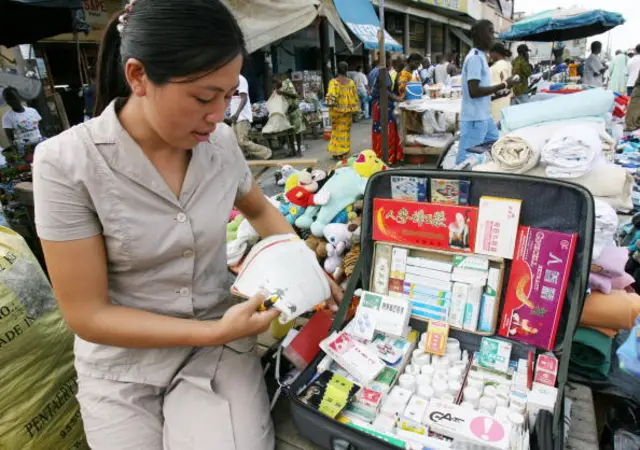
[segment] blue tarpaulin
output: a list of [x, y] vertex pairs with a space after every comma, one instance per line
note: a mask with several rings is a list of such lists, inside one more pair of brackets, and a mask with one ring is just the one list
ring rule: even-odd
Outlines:
[[544, 42], [565, 41], [584, 38], [600, 34], [626, 22], [621, 14], [602, 10], [588, 10], [580, 8], [566, 8], [546, 11], [526, 18], [512, 25], [510, 30], [500, 35], [500, 39], [512, 41], [529, 41]]
[[[335, 7], [343, 21], [352, 32], [363, 42], [364, 48], [369, 50], [378, 49], [378, 33], [380, 29], [380, 22], [372, 4], [370, 0], [334, 0]], [[403, 48], [385, 29], [385, 49], [388, 51], [399, 52], [403, 52]]]

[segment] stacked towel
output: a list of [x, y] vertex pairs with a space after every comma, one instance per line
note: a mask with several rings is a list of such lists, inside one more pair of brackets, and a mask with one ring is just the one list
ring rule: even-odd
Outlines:
[[606, 202], [597, 198], [594, 199], [595, 213], [594, 246], [592, 256], [592, 260], [598, 260], [602, 254], [605, 247], [614, 245], [614, 237], [619, 224], [619, 220], [616, 212], [613, 207]]
[[501, 167], [502, 171], [509, 173], [516, 173], [521, 174], [530, 170], [536, 166], [539, 160], [540, 156], [539, 152], [526, 140], [518, 136], [511, 136], [507, 135], [499, 139], [492, 147], [491, 154], [493, 161]]
[[629, 257], [629, 251], [625, 248], [612, 245], [608, 245], [602, 251], [599, 257], [593, 260], [589, 277], [589, 286], [593, 289], [606, 294], [610, 293], [612, 289], [624, 289], [635, 281], [633, 277], [625, 272], [625, 267]]
[[602, 142], [597, 131], [585, 125], [571, 125], [555, 134], [542, 148], [541, 157], [542, 162], [547, 164], [546, 173], [548, 177], [570, 179], [580, 177], [591, 171], [596, 162], [602, 157]]
[[570, 360], [570, 371], [589, 379], [601, 381], [606, 380], [611, 369], [612, 349], [613, 339], [604, 334], [594, 329], [579, 327], [574, 337]]

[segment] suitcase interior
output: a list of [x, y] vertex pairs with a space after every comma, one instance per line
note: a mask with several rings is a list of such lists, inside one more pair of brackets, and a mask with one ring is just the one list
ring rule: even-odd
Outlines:
[[[408, 176], [447, 179], [466, 179], [471, 181], [469, 200], [469, 205], [478, 205], [482, 195], [522, 199], [521, 224], [530, 226], [564, 232], [578, 233], [579, 237], [571, 269], [564, 306], [557, 334], [554, 354], [559, 358], [558, 383], [558, 397], [553, 415], [553, 449], [563, 449], [564, 423], [564, 388], [567, 380], [572, 338], [582, 312], [587, 285], [593, 244], [594, 214], [593, 197], [584, 187], [572, 183], [528, 176], [471, 172], [459, 172], [413, 169], [397, 169], [376, 174], [370, 180], [365, 194], [362, 226], [360, 272], [352, 276], [346, 293], [345, 300], [357, 287], [368, 287], [372, 264], [373, 247], [371, 218], [374, 198], [391, 198], [391, 176]], [[329, 418], [297, 400], [296, 395], [314, 376], [316, 367], [324, 355], [322, 352], [291, 386], [290, 392], [293, 420], [304, 435], [316, 444], [329, 449], [337, 448], [366, 450], [398, 448]], [[460, 340], [463, 349], [478, 350], [481, 336], [452, 330], [450, 335]], [[511, 339], [513, 346], [513, 357], [525, 358], [531, 347]], [[411, 327], [424, 332], [426, 324], [412, 319]], [[504, 280], [503, 293], [508, 279], [510, 262], [506, 261], [506, 273]], [[334, 329], [342, 328], [343, 323], [334, 323]]]

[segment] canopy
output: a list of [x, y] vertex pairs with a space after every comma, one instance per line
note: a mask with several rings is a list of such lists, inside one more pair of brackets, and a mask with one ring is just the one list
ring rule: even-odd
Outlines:
[[[380, 22], [372, 4], [370, 0], [334, 0], [334, 3], [340, 16], [347, 26], [363, 43], [365, 49], [378, 49], [378, 33], [380, 30]], [[385, 51], [403, 52], [403, 48], [385, 29]]]
[[526, 18], [512, 25], [510, 30], [502, 34], [498, 37], [504, 40], [515, 41], [519, 40], [544, 42], [565, 41], [585, 38], [603, 33], [626, 22], [621, 14], [602, 10], [589, 10], [577, 7], [572, 8], [549, 10]]
[[88, 27], [84, 22], [82, 12], [82, 0], [0, 0], [0, 14], [2, 18], [2, 25], [0, 25], [0, 45], [10, 48], [17, 45], [34, 43], [40, 40], [60, 34], [76, 31], [88, 31]]

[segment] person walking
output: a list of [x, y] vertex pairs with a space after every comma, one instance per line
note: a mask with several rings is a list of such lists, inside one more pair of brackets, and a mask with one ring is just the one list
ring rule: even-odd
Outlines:
[[253, 120], [253, 115], [249, 95], [249, 86], [245, 77], [240, 74], [238, 86], [232, 97], [230, 104], [229, 111], [231, 115], [230, 119], [239, 145], [245, 156], [245, 157], [263, 160], [271, 159], [272, 155], [272, 151], [266, 147], [250, 140], [249, 134]]
[[599, 41], [594, 41], [591, 45], [591, 53], [585, 62], [583, 81], [583, 84], [596, 87], [602, 87], [603, 83], [603, 76], [607, 70], [606, 65], [601, 61], [600, 56], [602, 49], [602, 43]]
[[362, 66], [358, 66], [355, 74], [353, 79], [355, 83], [357, 91], [358, 96], [360, 101], [360, 107], [362, 118], [366, 120], [370, 118], [369, 109], [369, 105], [370, 89], [368, 79], [368, 77], [364, 74]]
[[631, 96], [633, 92], [637, 80], [640, 73], [640, 43], [635, 48], [635, 54], [629, 59], [627, 67], [628, 67], [627, 92], [627, 95]]
[[532, 67], [529, 60], [529, 56], [530, 50], [526, 44], [522, 44], [517, 47], [518, 56], [513, 60], [512, 67], [512, 72], [514, 76], [517, 75], [520, 79], [518, 83], [514, 86], [513, 91], [514, 96], [512, 102], [515, 104], [520, 104], [527, 103], [530, 97], [528, 92], [529, 88], [529, 78], [532, 74]]
[[468, 156], [467, 150], [473, 147], [487, 142], [496, 141], [500, 136], [496, 125], [491, 116], [491, 96], [503, 90], [512, 88], [516, 84], [512, 76], [496, 85], [492, 85], [490, 71], [487, 61], [486, 53], [492, 48], [494, 37], [494, 28], [492, 22], [484, 19], [474, 24], [471, 31], [474, 46], [466, 57], [462, 68], [462, 100], [460, 120], [460, 134], [459, 149], [456, 158], [457, 165], [464, 162]]
[[329, 153], [336, 159], [341, 159], [346, 157], [350, 154], [351, 148], [351, 129], [354, 113], [358, 112], [358, 94], [355, 83], [347, 76], [348, 66], [346, 62], [343, 61], [338, 63], [338, 76], [330, 81], [326, 98], [326, 103], [329, 107], [329, 112], [332, 130], [331, 131], [331, 139], [328, 146]]
[[[509, 59], [511, 56], [511, 51], [506, 48], [501, 42], [495, 42], [489, 53], [490, 59], [493, 63], [490, 68], [492, 85], [497, 85], [504, 82], [508, 79], [512, 77], [512, 67]], [[505, 89], [494, 94], [491, 99], [491, 110], [494, 121], [499, 122], [501, 110], [511, 105], [512, 94], [511, 90]]]
[[608, 71], [608, 76], [609, 80], [608, 85], [609, 90], [621, 93], [626, 95], [627, 89], [628, 67], [628, 58], [626, 54], [620, 50], [616, 50], [616, 55]]
[[[261, 363], [254, 350], [256, 339], [278, 316], [278, 310], [257, 311], [266, 298], [262, 293], [240, 302], [229, 295], [225, 224], [233, 207], [238, 209], [261, 237], [296, 234], [255, 183], [231, 128], [222, 123], [229, 99], [237, 88], [240, 71], [247, 57], [243, 34], [234, 17], [221, 0], [135, 0], [106, 26], [98, 57], [96, 117], [40, 144], [35, 154], [33, 182], [36, 223], [55, 297], [70, 329], [76, 334], [74, 347], [78, 399], [88, 446], [94, 450], [180, 450], [184, 449], [249, 450], [274, 449], [275, 437]], [[341, 291], [330, 281], [336, 297]]]

